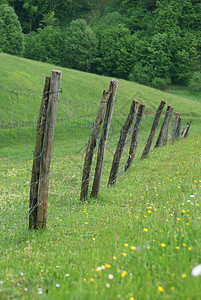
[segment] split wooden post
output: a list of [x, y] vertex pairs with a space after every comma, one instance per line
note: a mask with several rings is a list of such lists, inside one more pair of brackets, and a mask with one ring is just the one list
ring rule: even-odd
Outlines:
[[191, 121], [187, 122], [187, 124], [185, 128], [183, 130], [182, 134], [181, 139], [186, 138], [188, 135], [189, 130], [191, 125]]
[[51, 155], [53, 143], [55, 126], [57, 109], [58, 100], [59, 96], [59, 91], [62, 72], [61, 71], [53, 70], [52, 72], [50, 86], [49, 99], [47, 113], [47, 117], [44, 136], [43, 143], [41, 159], [40, 170], [40, 176], [39, 195], [38, 199], [37, 222], [37, 228], [42, 228], [46, 227], [47, 209], [48, 198], [49, 180], [50, 171]]
[[132, 128], [132, 127], [137, 110], [139, 103], [138, 101], [132, 101], [131, 108], [130, 106], [130, 111], [127, 118], [125, 123], [121, 130], [119, 141], [117, 145], [116, 152], [115, 152], [112, 165], [109, 178], [108, 185], [109, 186], [113, 185], [116, 181], [120, 162], [125, 145], [126, 142], [129, 134]]
[[139, 133], [139, 130], [142, 118], [143, 113], [145, 108], [145, 104], [141, 103], [143, 104], [140, 104], [137, 114], [136, 120], [133, 131], [132, 136], [130, 148], [129, 153], [128, 159], [126, 164], [124, 168], [125, 171], [129, 168], [132, 163], [134, 159], [137, 147], [137, 141]]
[[170, 110], [170, 113], [169, 114], [167, 123], [166, 128], [162, 142], [163, 147], [165, 145], [166, 145], [168, 138], [169, 131], [171, 126], [172, 119], [174, 111], [174, 110], [173, 106]]
[[171, 138], [171, 142], [174, 143], [175, 139], [176, 130], [178, 122], [178, 120], [180, 116], [180, 114], [176, 112], [175, 114], [175, 118], [173, 124], [172, 133]]
[[181, 117], [179, 117], [178, 120], [177, 127], [175, 133], [175, 140], [178, 140], [180, 135], [181, 127]]
[[36, 229], [37, 214], [38, 198], [39, 177], [40, 175], [40, 165], [42, 148], [45, 128], [46, 120], [46, 116], [48, 104], [49, 95], [50, 83], [51, 77], [47, 75], [44, 88], [43, 93], [37, 124], [36, 143], [34, 151], [34, 152], [31, 181], [30, 188], [30, 193], [29, 214], [29, 229]]
[[88, 193], [89, 179], [92, 161], [95, 147], [96, 147], [96, 140], [103, 120], [107, 103], [110, 96], [110, 91], [104, 89], [101, 101], [97, 115], [92, 127], [90, 136], [88, 142], [87, 146], [85, 159], [82, 179], [81, 190], [80, 200], [83, 201], [87, 200]]
[[161, 129], [157, 140], [154, 148], [160, 147], [162, 140], [162, 139], [164, 132], [165, 128], [167, 125], [167, 123], [171, 107], [171, 105], [168, 105], [165, 116], [163, 123], [161, 127]]
[[142, 154], [141, 159], [145, 159], [148, 155], [154, 138], [159, 122], [162, 111], [166, 103], [163, 99], [160, 104], [156, 113], [154, 121], [152, 126], [151, 131], [149, 136], [145, 147]]
[[101, 180], [102, 172], [104, 161], [106, 145], [108, 137], [111, 122], [113, 110], [118, 84], [119, 82], [115, 80], [111, 80], [110, 85], [109, 92], [110, 90], [110, 95], [109, 99], [107, 103], [106, 113], [103, 126], [102, 134], [100, 139], [97, 157], [97, 160], [95, 172], [93, 184], [91, 194], [91, 198], [98, 198]]

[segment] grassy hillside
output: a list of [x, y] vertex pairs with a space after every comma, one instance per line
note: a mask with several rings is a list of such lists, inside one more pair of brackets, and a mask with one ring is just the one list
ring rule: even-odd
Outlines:
[[[162, 92], [130, 82], [119, 80], [119, 84], [111, 128], [106, 152], [99, 199], [83, 203], [79, 201], [85, 147], [100, 101], [103, 89], [109, 86], [110, 78], [80, 72], [61, 68], [63, 93], [59, 103], [52, 159], [48, 206], [47, 228], [42, 231], [28, 231], [29, 199], [30, 182], [37, 117], [45, 76], [51, 74], [51, 70], [58, 67], [7, 55], [0, 54], [1, 73], [0, 78], [0, 104], [1, 128], [0, 143], [1, 147], [0, 166], [1, 177], [0, 198], [0, 268], [0, 299], [84, 299], [88, 300], [101, 299], [143, 300], [162, 299], [201, 299], [200, 276], [194, 277], [191, 272], [193, 268], [200, 263], [201, 230], [200, 226], [201, 182], [200, 172], [201, 166], [201, 137], [200, 132], [201, 102]], [[162, 98], [174, 106], [175, 110], [182, 114], [183, 126], [190, 118], [193, 123], [187, 138], [151, 151], [147, 159], [141, 161], [140, 157], [150, 130], [155, 112]], [[129, 139], [122, 157], [117, 183], [111, 188], [106, 188], [115, 148], [132, 99], [136, 99], [146, 104], [146, 110], [140, 130], [138, 147], [133, 166], [126, 172], [122, 171], [128, 155]], [[89, 190], [91, 190], [96, 159], [96, 154], [91, 173]], [[25, 94], [14, 93], [15, 89]]]
[[[1, 117], [0, 121], [4, 130], [1, 131], [2, 155], [8, 157], [8, 148], [16, 148], [11, 145], [21, 144], [21, 156], [24, 156], [24, 146], [28, 147], [32, 157], [32, 151], [35, 138], [35, 130], [33, 130], [33, 126], [37, 121], [45, 77], [51, 74], [52, 69], [57, 69], [59, 67], [46, 64], [0, 53], [0, 65], [1, 69], [0, 84], [5, 87], [12, 90], [12, 92], [0, 87], [1, 99], [0, 107]], [[96, 75], [63, 68], [59, 68], [62, 72], [62, 77], [61, 86], [63, 91], [60, 99], [58, 111], [56, 130], [55, 145], [61, 146], [57, 134], [68, 132], [68, 137], [63, 137], [63, 139], [72, 140], [71, 147], [79, 138], [80, 144], [77, 151], [83, 148], [88, 138], [91, 125], [95, 118], [99, 103], [102, 95], [103, 89], [108, 88], [111, 78]], [[183, 127], [190, 118], [192, 121], [191, 131], [194, 135], [200, 132], [198, 125], [201, 114], [201, 102], [178, 96], [160, 91], [128, 81], [120, 80], [117, 92], [117, 100], [115, 104], [113, 116], [113, 121], [111, 129], [112, 135], [117, 134], [116, 138], [118, 138], [120, 128], [123, 124], [130, 107], [131, 101], [134, 99], [146, 105], [145, 112], [146, 116], [154, 114], [158, 107], [161, 100], [164, 99], [168, 105], [170, 104], [175, 108], [175, 112], [180, 112], [182, 116], [182, 125]], [[141, 134], [141, 138], [147, 138], [147, 134], [150, 129], [153, 120], [150, 118], [145, 120], [142, 126], [143, 133]], [[12, 140], [8, 142], [10, 134], [10, 127], [12, 127]], [[77, 130], [75, 134], [75, 130], [79, 127], [80, 137]], [[14, 93], [16, 91], [23, 93]]]

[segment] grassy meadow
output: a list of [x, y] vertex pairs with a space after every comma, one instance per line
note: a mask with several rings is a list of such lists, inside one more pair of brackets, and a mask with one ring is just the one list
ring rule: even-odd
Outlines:
[[[127, 300], [140, 299], [201, 299], [200, 282], [201, 276], [194, 277], [191, 273], [193, 267], [201, 263], [200, 245], [201, 241], [200, 211], [201, 187], [201, 98], [198, 93], [170, 91], [164, 92], [120, 79], [106, 152], [99, 199], [80, 203], [79, 198], [85, 149], [92, 123], [96, 116], [103, 90], [109, 87], [110, 78], [62, 68], [61, 94], [59, 101], [52, 158], [49, 193], [47, 229], [39, 231], [28, 231], [29, 191], [36, 126], [45, 77], [59, 67], [0, 53], [0, 121], [1, 125], [0, 140], [0, 170], [1, 174], [0, 201], [1, 224], [0, 229], [0, 299], [123, 299]], [[182, 129], [190, 119], [192, 124], [187, 138], [157, 149], [152, 148], [147, 159], [140, 159], [144, 147], [157, 109], [162, 99], [175, 108], [175, 112], [180, 112], [182, 119]], [[122, 171], [128, 155], [130, 137], [127, 142], [121, 161], [117, 183], [112, 188], [106, 188], [116, 144], [133, 99], [146, 104], [145, 112], [140, 129], [137, 153], [132, 166], [127, 172]], [[95, 153], [90, 180], [90, 192], [97, 157]], [[166, 107], [159, 123], [162, 124]], [[160, 130], [159, 125], [155, 141]]]

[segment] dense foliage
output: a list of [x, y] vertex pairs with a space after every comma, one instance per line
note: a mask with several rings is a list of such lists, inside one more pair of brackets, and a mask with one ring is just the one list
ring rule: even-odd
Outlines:
[[192, 82], [191, 78], [196, 77], [196, 72], [200, 72], [201, 42], [201, 5], [200, 0], [114, 0], [107, 1], [89, 0], [49, 0], [45, 1], [39, 0], [3, 0], [14, 7], [22, 26], [26, 41], [24, 56], [29, 58], [52, 63], [71, 68], [133, 80], [143, 84], [149, 85], [159, 88], [166, 88], [170, 83], [177, 84], [186, 84]]
[[14, 9], [6, 4], [2, 4], [0, 7], [0, 51], [16, 55], [21, 55], [23, 50], [24, 44], [24, 37], [22, 31], [21, 25], [16, 14], [15, 13]]

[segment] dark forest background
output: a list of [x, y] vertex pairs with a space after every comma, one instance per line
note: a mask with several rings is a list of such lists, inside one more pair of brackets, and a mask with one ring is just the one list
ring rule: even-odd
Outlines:
[[58, 65], [83, 71], [117, 77], [162, 89], [166, 88], [170, 85], [188, 85], [195, 90], [201, 89], [200, 59], [201, 55], [201, 0], [104, 0], [100, 1], [90, 0], [0, 0], [0, 51]]

